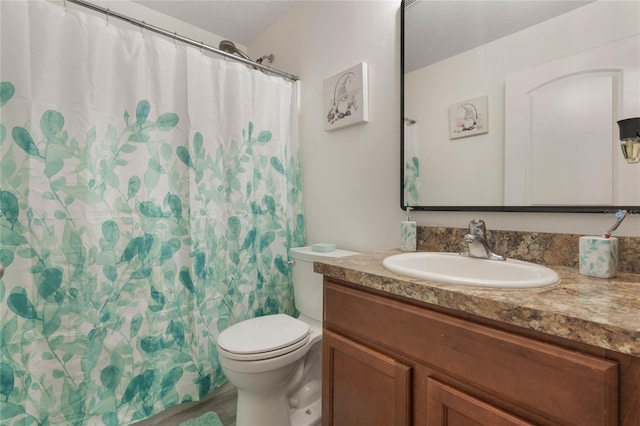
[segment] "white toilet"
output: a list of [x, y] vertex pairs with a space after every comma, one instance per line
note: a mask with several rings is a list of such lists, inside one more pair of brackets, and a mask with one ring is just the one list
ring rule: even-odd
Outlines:
[[321, 406], [322, 310], [323, 306], [322, 275], [313, 272], [313, 260], [353, 255], [358, 253], [342, 250], [335, 250], [327, 253], [312, 251], [310, 247], [291, 248], [291, 256], [294, 261], [293, 281], [295, 305], [301, 315], [297, 319], [283, 314], [271, 315], [254, 318], [237, 323], [221, 332], [217, 340], [217, 347], [220, 363], [227, 378], [238, 390], [236, 426], [311, 426], [321, 424]]

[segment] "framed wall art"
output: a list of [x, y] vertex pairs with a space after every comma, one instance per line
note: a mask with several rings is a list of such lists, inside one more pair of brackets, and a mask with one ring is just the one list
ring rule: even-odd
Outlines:
[[449, 135], [450, 139], [454, 139], [481, 134], [488, 133], [488, 96], [482, 96], [477, 98], [454, 104], [449, 106]]
[[329, 131], [344, 127], [366, 122], [368, 121], [368, 91], [367, 64], [362, 62], [335, 75], [324, 80], [323, 84], [324, 118], [324, 130]]

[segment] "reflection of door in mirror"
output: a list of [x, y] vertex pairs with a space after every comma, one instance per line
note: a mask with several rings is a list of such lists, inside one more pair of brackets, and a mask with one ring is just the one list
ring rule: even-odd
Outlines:
[[505, 205], [640, 205], [640, 167], [628, 167], [619, 149], [616, 121], [618, 117], [636, 116], [640, 111], [640, 36], [628, 38], [515, 73], [507, 77], [505, 103]]
[[[416, 121], [420, 127], [415, 136], [416, 157], [420, 167], [418, 208], [487, 209], [554, 211], [596, 211], [595, 207], [640, 206], [640, 167], [617, 162], [620, 152], [616, 120], [640, 115], [640, 95], [627, 91], [633, 78], [638, 86], [639, 53], [627, 55], [625, 65], [601, 62], [597, 67], [601, 72], [591, 79], [581, 75], [590, 67], [582, 63], [582, 71], [559, 71], [532, 86], [521, 85], [519, 90], [530, 91], [545, 86], [528, 100], [537, 105], [534, 112], [523, 106], [505, 105], [506, 87], [515, 76], [536, 72], [546, 65], [581, 59], [581, 55], [614, 48], [619, 41], [638, 39], [640, 32], [640, 1], [599, 1], [581, 4], [559, 15], [433, 63], [404, 73], [404, 115]], [[449, 133], [449, 107], [464, 101], [484, 96], [488, 97], [489, 132], [452, 140]], [[418, 1], [416, 6], [405, 6], [405, 14], [411, 13], [411, 9], [435, 4], [464, 7], [483, 4], [499, 3], [502, 9], [534, 4], [569, 3], [576, 2], [483, 2], [454, 1], [440, 2]], [[505, 142], [505, 130], [515, 128], [526, 136], [532, 133], [546, 143], [534, 146], [543, 148], [531, 153], [529, 144], [512, 156], [513, 139]], [[543, 124], [528, 130], [527, 125], [511, 123], [512, 117], [532, 115]], [[478, 27], [476, 33], [489, 32], [486, 21], [478, 19], [459, 23]], [[419, 53], [407, 50], [412, 30], [408, 24], [405, 28], [405, 58]], [[596, 127], [596, 131], [581, 129], [572, 134], [582, 118]], [[573, 179], [575, 186], [559, 188], [558, 182], [567, 183]], [[556, 167], [555, 177], [544, 171], [551, 166]], [[565, 144], [580, 140], [579, 150]], [[444, 44], [450, 40], [435, 35], [436, 42]], [[560, 79], [561, 75], [576, 74], [580, 78]], [[609, 174], [601, 178], [595, 171]], [[450, 16], [461, 16], [453, 10]], [[552, 104], [555, 110], [543, 108]]]

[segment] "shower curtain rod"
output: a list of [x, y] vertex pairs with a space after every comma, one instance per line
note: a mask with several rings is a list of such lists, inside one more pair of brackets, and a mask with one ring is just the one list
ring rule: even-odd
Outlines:
[[166, 30], [159, 27], [148, 24], [144, 21], [140, 21], [122, 14], [118, 13], [83, 0], [63, 0], [65, 3], [68, 2], [79, 5], [100, 13], [107, 15], [107, 18], [114, 17], [145, 29], [199, 48], [208, 51], [218, 54], [230, 59], [252, 66], [293, 81], [299, 80], [298, 76], [264, 65], [260, 63], [242, 58], [206, 44]]

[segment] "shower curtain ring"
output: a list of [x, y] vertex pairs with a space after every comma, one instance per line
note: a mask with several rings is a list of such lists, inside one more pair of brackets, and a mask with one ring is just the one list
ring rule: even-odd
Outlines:
[[106, 24], [108, 28], [109, 25], [109, 21], [110, 9], [107, 8], [106, 17]]
[[63, 0], [63, 4], [65, 12], [66, 14], [67, 12], [67, 4], [66, 0]]
[[174, 47], [178, 48], [177, 47], [177, 34], [178, 33], [174, 32]]

